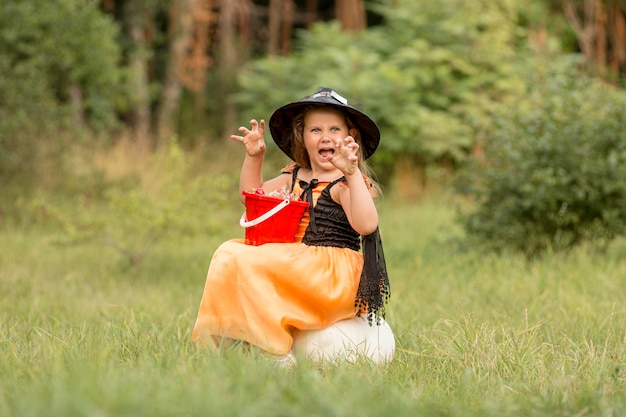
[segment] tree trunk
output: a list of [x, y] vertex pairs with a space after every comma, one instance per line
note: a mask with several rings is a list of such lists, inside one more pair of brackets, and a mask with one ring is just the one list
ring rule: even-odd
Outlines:
[[216, 99], [222, 101], [222, 106], [223, 114], [221, 127], [223, 131], [231, 131], [235, 122], [236, 112], [232, 103], [224, 98], [228, 96], [231, 91], [231, 86], [235, 80], [234, 76], [236, 72], [237, 63], [235, 27], [236, 9], [240, 0], [222, 0], [220, 9], [219, 24], [218, 23], [220, 41], [219, 46], [219, 72], [220, 81], [217, 90]]
[[281, 51], [282, 55], [286, 55], [290, 52], [291, 48], [291, 40], [293, 32], [293, 28], [295, 11], [295, 6], [293, 0], [283, 0], [283, 6], [281, 30]]
[[[212, 59], [208, 53], [212, 43], [211, 34], [218, 20], [218, 14], [213, 11], [214, 3], [219, 3], [219, 0], [196, 0], [193, 12], [193, 17], [192, 34], [190, 35], [189, 44], [190, 51], [185, 58], [183, 68], [185, 75], [183, 83], [186, 87], [195, 93], [195, 104], [196, 112], [201, 113], [204, 109], [206, 87], [207, 69], [212, 66]], [[222, 0], [221, 9], [231, 7], [233, 3], [239, 0]]]
[[238, 45], [240, 46], [240, 50], [244, 52], [245, 59], [248, 58], [253, 36], [252, 28], [253, 22], [253, 17], [255, 5], [252, 2], [252, 0], [238, 0], [236, 8], [236, 16], [238, 31]]
[[366, 15], [363, 0], [335, 0], [335, 16], [341, 23], [343, 30], [351, 32], [360, 31], [366, 28]]
[[283, 0], [270, 0], [269, 7], [268, 37], [267, 52], [268, 56], [277, 56], [279, 51], [280, 39], [281, 14], [283, 7]]
[[581, 8], [578, 3], [572, 0], [566, 0], [563, 4], [564, 14], [576, 35], [579, 46], [582, 52], [589, 61], [596, 65], [598, 71], [604, 76], [607, 72], [610, 67], [615, 73], [623, 72], [626, 68], [626, 9], [621, 1], [611, 0], [585, 0]]
[[142, 9], [137, 7], [133, 7], [131, 2], [127, 2], [124, 11], [129, 30], [130, 36], [133, 43], [133, 47], [129, 57], [130, 86], [130, 92], [129, 96], [131, 101], [130, 105], [131, 121], [134, 135], [138, 141], [145, 142], [149, 142], [149, 137], [151, 121], [148, 70], [148, 52], [150, 48], [147, 42], [145, 34], [145, 23], [146, 15], [142, 13]]
[[607, 48], [608, 44], [607, 39], [607, 14], [602, 0], [596, 0], [594, 8], [595, 10], [595, 18], [594, 33], [595, 43], [594, 47], [595, 51], [594, 61], [598, 64], [598, 68], [601, 75], [606, 75], [607, 53]]
[[166, 145], [174, 132], [175, 116], [179, 108], [182, 89], [182, 85], [178, 75], [178, 68], [181, 67], [186, 55], [186, 50], [188, 42], [193, 26], [192, 14], [196, 0], [175, 0], [172, 4], [170, 13], [171, 21], [170, 31], [171, 37], [169, 48], [168, 61], [160, 99], [160, 103], [158, 111], [158, 139], [160, 145]]
[[626, 73], [626, 6], [622, 10], [616, 1], [612, 6], [609, 20], [613, 22], [610, 37], [613, 52], [609, 63], [610, 69], [616, 74], [621, 73]]
[[593, 22], [592, 18], [593, 14], [593, 7], [595, 0], [585, 0], [584, 11], [581, 18], [578, 12], [575, 1], [565, 1], [563, 5], [565, 16], [574, 31], [576, 35], [579, 46], [582, 52], [586, 57], [591, 58], [593, 57]]
[[307, 0], [306, 3], [305, 13], [306, 13], [305, 23], [307, 27], [308, 27], [318, 19], [318, 0]]

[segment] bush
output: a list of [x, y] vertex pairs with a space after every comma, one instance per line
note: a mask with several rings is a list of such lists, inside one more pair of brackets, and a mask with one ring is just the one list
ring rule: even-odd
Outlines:
[[99, 10], [98, 2], [91, 0], [32, 0], [2, 2], [0, 9], [0, 79], [0, 182], [15, 183], [22, 189], [48, 173], [41, 171], [41, 164], [51, 165], [56, 162], [60, 168], [63, 154], [71, 141], [68, 136], [80, 136], [80, 129], [75, 118], [84, 119], [85, 126], [95, 131], [102, 131], [116, 126], [116, 109], [120, 95], [119, 89], [121, 73], [119, 69], [121, 50], [116, 41], [118, 30], [113, 20]]
[[237, 189], [236, 178], [229, 176], [192, 175], [189, 160], [176, 142], [172, 142], [166, 155], [154, 154], [154, 162], [162, 170], [150, 188], [139, 184], [112, 183], [104, 193], [103, 202], [90, 200], [81, 195], [69, 205], [64, 201], [62, 205], [43, 196], [30, 202], [30, 210], [36, 219], [50, 220], [62, 227], [63, 235], [57, 243], [64, 244], [76, 244], [86, 241], [96, 241], [118, 252], [129, 265], [139, 266], [151, 252], [154, 245], [163, 240], [181, 241], [194, 236], [212, 234], [224, 226], [224, 214], [230, 208]]
[[534, 68], [529, 79], [527, 96], [514, 108], [506, 108], [495, 122], [496, 127], [494, 135], [486, 146], [483, 158], [476, 158], [459, 183], [477, 202], [476, 210], [462, 216], [461, 220], [471, 238], [479, 239], [493, 249], [513, 248], [533, 255], [550, 248], [557, 250], [567, 249], [584, 241], [609, 242], [626, 231], [626, 188], [623, 183], [626, 176], [626, 117], [624, 93], [574, 71], [577, 65], [569, 59], [546, 69]]
[[513, 2], [484, 0], [472, 2], [457, 0], [440, 3], [424, 0], [379, 0], [372, 3], [376, 12], [384, 17], [384, 24], [358, 33], [344, 32], [338, 22], [318, 23], [299, 35], [294, 53], [280, 58], [272, 57], [255, 61], [240, 76], [241, 93], [234, 97], [249, 117], [256, 117], [311, 92], [319, 86], [333, 87], [358, 107], [362, 107], [379, 125], [383, 139], [373, 161], [380, 161], [397, 169], [404, 164], [395, 164], [399, 160], [423, 163], [430, 163], [440, 160], [462, 161], [475, 140], [487, 127], [493, 108], [500, 102], [511, 99], [520, 92], [523, 84], [517, 73], [516, 63], [524, 53], [516, 44], [521, 29], [516, 22], [517, 10]]

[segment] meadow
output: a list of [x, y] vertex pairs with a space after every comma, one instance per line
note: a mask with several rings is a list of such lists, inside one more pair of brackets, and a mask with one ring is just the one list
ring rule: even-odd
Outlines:
[[534, 261], [515, 254], [485, 254], [459, 240], [463, 233], [454, 222], [458, 200], [447, 192], [433, 192], [417, 202], [404, 202], [387, 194], [380, 203], [381, 228], [393, 292], [387, 318], [398, 340], [394, 362], [380, 367], [367, 362], [315, 365], [301, 358], [294, 369], [281, 369], [254, 350], [238, 349], [210, 351], [200, 349], [189, 341], [211, 254], [223, 240], [244, 235], [238, 224], [240, 210], [206, 213], [222, 222], [216, 232], [184, 238], [156, 240], [141, 263], [131, 266], [116, 251], [96, 240], [69, 242], [61, 238], [68, 231], [48, 221], [31, 224], [0, 224], [0, 415], [8, 417], [53, 416], [399, 416], [626, 416], [626, 240], [614, 241], [604, 252], [585, 245], [565, 254], [549, 253]]

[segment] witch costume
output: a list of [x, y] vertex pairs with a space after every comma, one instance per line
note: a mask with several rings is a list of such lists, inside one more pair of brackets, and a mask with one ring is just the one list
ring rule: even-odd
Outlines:
[[[342, 206], [331, 198], [332, 187], [348, 187], [344, 177], [328, 182], [312, 180], [308, 183], [298, 177], [299, 165], [293, 163], [281, 172], [291, 176], [292, 191], [310, 203], [310, 209], [304, 212], [294, 243], [268, 243], [258, 246], [246, 245], [244, 239], [233, 239], [222, 244], [213, 255], [191, 339], [200, 343], [221, 338], [242, 340], [277, 355], [287, 355], [292, 348], [294, 331], [299, 330], [323, 329], [339, 321], [352, 318], [358, 314], [366, 315], [371, 325], [383, 319], [390, 291], [381, 239], [378, 229], [370, 235], [360, 236], [350, 225]], [[366, 115], [352, 106], [333, 90], [324, 88], [312, 95], [279, 108], [271, 117], [269, 125], [273, 139], [282, 151], [294, 160], [291, 119], [305, 108], [318, 105], [335, 107], [345, 112], [361, 133], [361, 150], [365, 159], [371, 156], [378, 146], [380, 134], [376, 124]]]

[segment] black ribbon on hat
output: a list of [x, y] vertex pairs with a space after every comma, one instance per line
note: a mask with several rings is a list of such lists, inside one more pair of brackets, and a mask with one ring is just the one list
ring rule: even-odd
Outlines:
[[299, 184], [303, 191], [300, 198], [306, 200], [309, 204], [309, 208], [310, 218], [309, 225], [313, 233], [317, 233], [317, 230], [315, 222], [314, 209], [314, 205], [312, 192], [317, 186], [319, 182], [317, 179], [313, 179], [308, 183], [302, 180], [299, 181]]

